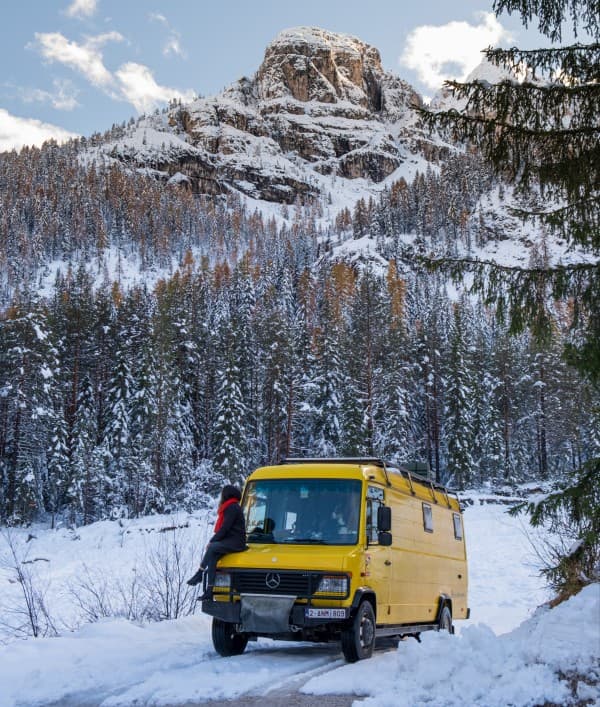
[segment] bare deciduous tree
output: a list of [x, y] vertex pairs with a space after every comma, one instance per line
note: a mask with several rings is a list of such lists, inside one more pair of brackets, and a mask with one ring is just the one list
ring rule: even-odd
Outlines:
[[10, 635], [14, 637], [23, 637], [56, 636], [58, 632], [49, 611], [46, 601], [46, 593], [47, 589], [35, 569], [35, 562], [44, 558], [28, 559], [28, 552], [11, 529], [1, 529], [0, 534], [8, 550], [7, 555], [0, 560], [0, 566], [9, 573], [9, 582], [17, 584], [19, 589], [18, 596], [12, 599], [3, 599], [0, 625]]

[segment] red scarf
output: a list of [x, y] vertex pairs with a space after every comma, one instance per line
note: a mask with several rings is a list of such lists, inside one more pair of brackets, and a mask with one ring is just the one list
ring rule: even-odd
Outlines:
[[217, 518], [214, 530], [215, 533], [220, 529], [223, 524], [224, 518], [224, 512], [226, 508], [238, 502], [237, 498], [231, 498], [221, 504], [218, 510]]

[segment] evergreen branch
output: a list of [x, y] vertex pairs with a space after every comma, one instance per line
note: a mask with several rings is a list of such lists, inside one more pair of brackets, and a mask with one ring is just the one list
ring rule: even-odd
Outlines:
[[[588, 198], [580, 200], [552, 210], [530, 210], [526, 211], [522, 209], [512, 208], [513, 213], [519, 214], [527, 217], [544, 219], [553, 217], [560, 218], [570, 218], [573, 212], [578, 212], [579, 210], [592, 204], [600, 206], [600, 194], [596, 194]], [[597, 216], [597, 211], [590, 212], [590, 216]]]
[[592, 125], [597, 121], [600, 113], [600, 86], [569, 86], [559, 83], [548, 85], [540, 85], [527, 82], [522, 83], [505, 80], [497, 84], [490, 84], [484, 81], [475, 81], [467, 84], [448, 80], [445, 84], [455, 98], [467, 100], [466, 112], [493, 116], [496, 120], [544, 131], [564, 129], [566, 119], [570, 128]]
[[469, 272], [473, 277], [473, 282], [469, 289], [470, 293], [481, 296], [485, 304], [496, 308], [496, 316], [500, 322], [508, 321], [510, 333], [518, 334], [529, 328], [535, 340], [541, 343], [548, 342], [552, 336], [554, 324], [554, 316], [550, 309], [551, 300], [571, 300], [573, 304], [571, 329], [585, 329], [584, 342], [579, 346], [571, 345], [569, 360], [593, 380], [600, 379], [600, 313], [597, 307], [597, 299], [600, 295], [600, 262], [566, 265], [525, 267], [519, 266], [500, 265], [494, 262], [475, 259], [445, 258], [421, 258], [420, 262], [426, 270], [444, 272], [457, 284], [463, 284], [465, 272]]
[[552, 74], [567, 78], [573, 83], [590, 84], [597, 83], [600, 79], [600, 44], [596, 43], [585, 45], [579, 43], [568, 46], [528, 50], [524, 50], [514, 47], [507, 49], [487, 47], [483, 52], [490, 63], [517, 72], [523, 65], [535, 75], [538, 70], [548, 74]]
[[595, 194], [588, 198], [584, 198], [564, 206], [551, 210], [530, 210], [514, 207], [510, 208], [510, 212], [523, 220], [534, 222], [538, 221], [549, 227], [552, 231], [560, 234], [568, 241], [579, 244], [596, 251], [600, 249], [600, 195]]
[[579, 27], [581, 27], [592, 36], [597, 37], [600, 33], [600, 3], [596, 0], [494, 0], [493, 9], [497, 16], [505, 11], [511, 14], [515, 12], [521, 15], [521, 20], [527, 28], [535, 16], [538, 23], [538, 30], [553, 41], [560, 41], [562, 37], [562, 25], [570, 20], [575, 36]]
[[[537, 193], [538, 184], [543, 190], [549, 188], [544, 197], [561, 198], [571, 201], [592, 196], [599, 190], [600, 143], [600, 126], [593, 125], [570, 129], [546, 131], [535, 130], [485, 116], [461, 114], [455, 110], [433, 113], [423, 110], [421, 114], [425, 124], [432, 129], [436, 127], [453, 139], [470, 141], [479, 145], [485, 158], [489, 160], [496, 172], [515, 180], [517, 188], [525, 193]], [[580, 168], [582, 164], [586, 165], [585, 171]]]
[[440, 265], [447, 263], [451, 265], [466, 265], [475, 267], [482, 266], [489, 267], [507, 274], [513, 273], [536, 274], [556, 274], [568, 272], [571, 273], [586, 273], [593, 272], [600, 267], [600, 261], [597, 263], [578, 263], [570, 265], [565, 265], [529, 267], [525, 267], [517, 265], [503, 265], [491, 260], [485, 260], [473, 258], [448, 258], [444, 257], [437, 260], [421, 258], [421, 262], [427, 266], [430, 270], [429, 264]]
[[433, 124], [438, 121], [445, 127], [457, 124], [459, 132], [470, 125], [486, 127], [489, 132], [498, 130], [530, 139], [555, 139], [556, 143], [581, 137], [589, 137], [594, 141], [600, 134], [600, 125], [585, 125], [575, 128], [565, 128], [558, 130], [548, 130], [523, 127], [517, 124], [513, 124], [505, 120], [499, 120], [495, 118], [472, 115], [465, 115], [454, 109], [433, 113], [424, 109], [420, 109], [420, 114], [428, 123]]
[[586, 461], [579, 470], [571, 475], [568, 483], [562, 483], [557, 490], [539, 499], [518, 504], [509, 510], [509, 514], [515, 516], [521, 513], [528, 513], [531, 525], [535, 527], [548, 526], [550, 530], [566, 536], [570, 541], [570, 547], [557, 549], [551, 556], [550, 560], [542, 570], [551, 585], [565, 597], [578, 591], [586, 584], [598, 578], [598, 563], [600, 552], [600, 457]]
[[546, 523], [551, 521], [566, 510], [584, 538], [590, 533], [598, 539], [600, 535], [600, 457], [586, 462], [571, 484], [561, 484], [560, 489], [540, 499], [519, 504], [511, 509], [509, 513], [514, 516], [524, 511], [529, 515], [533, 526], [542, 526]]

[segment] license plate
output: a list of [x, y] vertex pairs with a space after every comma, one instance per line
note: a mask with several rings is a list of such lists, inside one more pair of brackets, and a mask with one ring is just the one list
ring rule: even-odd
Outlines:
[[346, 614], [345, 609], [321, 608], [307, 608], [305, 611], [306, 618], [318, 619], [323, 618], [343, 619], [346, 618]]

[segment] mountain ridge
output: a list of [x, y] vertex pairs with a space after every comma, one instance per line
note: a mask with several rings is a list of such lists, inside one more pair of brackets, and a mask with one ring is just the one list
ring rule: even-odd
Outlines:
[[264, 60], [252, 78], [243, 77], [217, 95], [174, 106], [164, 115], [148, 116], [127, 130], [125, 135], [98, 148], [89, 157], [101, 161], [116, 160], [131, 168], [156, 170], [154, 176], [167, 181], [179, 173], [188, 179], [178, 179], [199, 193], [222, 194], [231, 189], [260, 200], [289, 204], [323, 195], [333, 178], [351, 181], [364, 178], [366, 187], [376, 187], [385, 181], [406, 175], [394, 174], [404, 163], [434, 148], [435, 142], [417, 126], [421, 98], [407, 82], [383, 70], [378, 50], [356, 38], [315, 28], [302, 27], [282, 31], [266, 48]]

